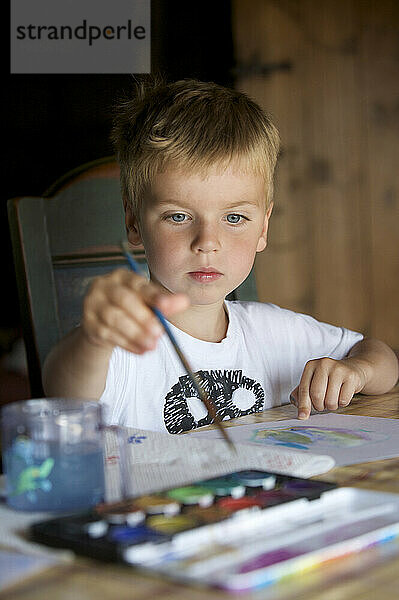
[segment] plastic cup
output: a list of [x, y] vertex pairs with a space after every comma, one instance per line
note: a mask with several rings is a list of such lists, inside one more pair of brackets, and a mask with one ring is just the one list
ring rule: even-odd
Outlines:
[[1, 416], [3, 467], [6, 478], [6, 492], [8, 505], [15, 509], [29, 511], [76, 511], [86, 509], [103, 500], [105, 487], [104, 480], [103, 437], [101, 422], [101, 406], [98, 402], [73, 399], [50, 398], [29, 400], [9, 404], [3, 407]]

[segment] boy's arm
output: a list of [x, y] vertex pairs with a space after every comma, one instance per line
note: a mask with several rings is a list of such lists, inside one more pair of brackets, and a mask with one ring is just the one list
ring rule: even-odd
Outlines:
[[399, 374], [399, 362], [397, 357], [390, 347], [380, 340], [369, 338], [365, 338], [353, 346], [348, 354], [347, 363], [351, 362], [360, 369], [364, 371], [365, 382], [363, 386], [359, 391], [364, 394], [381, 394], [387, 392], [397, 383]]
[[339, 407], [347, 406], [355, 393], [372, 394], [381, 394], [387, 392], [397, 383], [399, 367], [397, 358], [393, 351], [383, 342], [379, 340], [367, 338], [355, 344], [349, 352], [347, 357], [341, 360], [335, 360], [327, 357], [309, 361], [306, 365], [302, 375], [300, 383], [291, 394], [291, 401], [298, 409], [298, 418], [307, 419], [310, 414], [312, 406], [318, 411], [329, 410], [335, 410]]
[[93, 344], [87, 339], [81, 327], [77, 327], [58, 343], [52, 350], [46, 359], [43, 370], [43, 385], [46, 396], [61, 397], [76, 397], [90, 399], [99, 399], [104, 390], [112, 348]]

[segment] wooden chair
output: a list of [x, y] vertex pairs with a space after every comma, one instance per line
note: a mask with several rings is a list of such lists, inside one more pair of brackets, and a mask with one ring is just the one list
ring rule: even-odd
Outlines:
[[[8, 200], [8, 213], [20, 304], [22, 330], [26, 348], [30, 384], [32, 397], [43, 396], [41, 373], [43, 363], [49, 351], [64, 334], [80, 323], [82, 300], [93, 278], [121, 266], [126, 266], [126, 260], [120, 250], [120, 241], [125, 238], [124, 215], [119, 183], [119, 167], [112, 156], [87, 163], [69, 172], [61, 178], [41, 197], [21, 197]], [[251, 274], [243, 284], [230, 295], [231, 299], [256, 299], [255, 277]], [[146, 268], [144, 251], [138, 249], [134, 257]]]

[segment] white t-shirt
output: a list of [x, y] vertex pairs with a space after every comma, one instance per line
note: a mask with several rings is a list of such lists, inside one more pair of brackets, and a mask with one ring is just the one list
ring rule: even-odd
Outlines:
[[[309, 316], [293, 312], [271, 304], [252, 302], [226, 301], [229, 323], [226, 337], [219, 343], [206, 342], [195, 338], [170, 325], [171, 329], [206, 391], [211, 397], [223, 419], [238, 417], [288, 403], [290, 393], [298, 384], [307, 361], [325, 356], [337, 359], [343, 359], [355, 343], [363, 338], [362, 334], [320, 322]], [[104, 392], [99, 400], [103, 406], [105, 421], [109, 424], [117, 424], [149, 430], [177, 433], [206, 425], [212, 422], [190, 379], [184, 370], [165, 333], [160, 339], [156, 349], [141, 355], [130, 353], [118, 347], [114, 349], [111, 358]]]

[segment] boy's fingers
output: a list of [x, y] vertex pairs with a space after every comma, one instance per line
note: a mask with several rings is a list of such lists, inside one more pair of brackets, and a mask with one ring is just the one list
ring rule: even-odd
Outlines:
[[310, 415], [312, 405], [310, 396], [309, 392], [314, 370], [311, 362], [308, 362], [306, 365], [299, 384], [298, 389], [298, 402], [297, 406], [298, 410], [298, 419], [307, 419]]
[[117, 345], [129, 349], [128, 346], [133, 345], [143, 351], [155, 348], [157, 339], [160, 335], [150, 331], [139, 323], [127, 315], [124, 311], [113, 306], [109, 306], [101, 313], [97, 314], [95, 313], [86, 315], [85, 322], [85, 327], [91, 337], [101, 343], [108, 346], [113, 346]]
[[311, 402], [310, 398], [308, 394], [305, 396], [303, 393], [301, 398], [301, 395], [298, 400], [298, 406], [297, 404], [298, 412], [298, 418], [301, 419], [308, 419], [310, 415], [311, 411]]
[[155, 321], [153, 326], [151, 321], [140, 322], [132, 318], [131, 318], [122, 311], [118, 311], [110, 324], [111, 330], [126, 340], [125, 345], [134, 343], [145, 350], [154, 349], [158, 337], [162, 334], [163, 330], [159, 323]]
[[344, 407], [348, 405], [351, 401], [355, 392], [355, 389], [352, 383], [348, 381], [345, 381], [342, 385], [339, 393], [338, 404], [339, 407]]
[[[129, 321], [133, 321], [139, 324], [139, 326], [145, 329], [147, 334], [158, 336], [163, 333], [163, 329], [150, 307], [139, 293], [134, 291], [130, 290], [128, 294], [124, 295], [123, 300], [119, 304], [125, 313], [130, 317]], [[125, 326], [121, 320], [117, 324], [123, 331]], [[130, 334], [128, 337], [132, 337]]]
[[149, 304], [153, 303], [161, 292], [160, 288], [155, 284], [144, 277], [143, 276], [128, 272], [129, 277], [126, 281], [125, 284], [135, 292], [138, 294]]
[[[100, 324], [106, 326], [124, 336], [130, 339], [134, 339], [138, 335], [147, 335], [158, 336], [162, 334], [162, 329], [160, 325], [150, 309], [136, 292], [124, 286], [119, 285], [110, 291], [108, 295], [99, 299], [90, 309], [86, 310], [86, 316], [88, 320], [91, 320], [95, 328], [96, 320]], [[141, 331], [143, 327], [146, 331]]]
[[325, 399], [328, 388], [329, 383], [328, 374], [324, 369], [319, 366], [314, 370], [310, 386], [310, 393], [311, 403], [317, 411], [323, 411], [325, 408]]
[[180, 312], [188, 308], [189, 304], [190, 304], [189, 299], [185, 294], [177, 294], [169, 294], [171, 295], [162, 294], [157, 297], [153, 305], [160, 310], [167, 316]]
[[104, 325], [97, 325], [92, 332], [91, 330], [93, 326], [88, 323], [82, 323], [82, 329], [87, 338], [91, 343], [98, 344], [104, 347], [114, 348], [115, 346], [126, 347], [127, 341], [125, 337], [117, 332], [113, 331]]
[[156, 307], [167, 315], [170, 315], [186, 309], [189, 305], [189, 301], [187, 296], [183, 294], [175, 294], [162, 290], [158, 285], [139, 275], [127, 271], [119, 276], [122, 278], [122, 284], [110, 290], [109, 295], [110, 299], [117, 305], [122, 307], [138, 321], [142, 323], [148, 322], [148, 326], [152, 329], [156, 330], [158, 321], [150, 309]]
[[140, 296], [147, 305], [157, 308], [167, 315], [171, 315], [184, 310], [189, 306], [189, 298], [184, 294], [177, 293], [175, 294], [162, 290], [158, 285], [141, 276], [127, 272], [130, 277], [127, 284]]
[[329, 410], [335, 410], [338, 408], [338, 404], [342, 383], [342, 376], [338, 373], [331, 373], [328, 381], [328, 385], [325, 397], [325, 408]]

